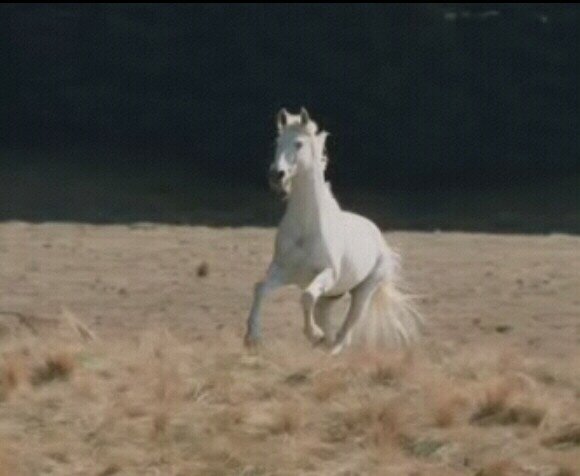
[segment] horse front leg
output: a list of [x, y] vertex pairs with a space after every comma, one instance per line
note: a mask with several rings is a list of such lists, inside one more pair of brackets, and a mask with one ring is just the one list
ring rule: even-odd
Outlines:
[[303, 293], [301, 299], [304, 315], [304, 332], [307, 338], [314, 344], [321, 342], [325, 338], [325, 333], [315, 321], [315, 307], [318, 300], [323, 294], [331, 289], [334, 283], [334, 274], [331, 268], [327, 268], [316, 276]]
[[269, 268], [264, 280], [257, 283], [254, 288], [254, 295], [251, 310], [247, 322], [247, 328], [244, 340], [245, 347], [254, 347], [260, 342], [261, 306], [265, 297], [272, 292], [285, 284], [282, 271], [275, 263], [272, 263]]

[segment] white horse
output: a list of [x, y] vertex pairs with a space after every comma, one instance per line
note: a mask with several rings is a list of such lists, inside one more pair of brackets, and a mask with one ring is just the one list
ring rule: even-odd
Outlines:
[[[313, 344], [326, 343], [334, 354], [340, 353], [351, 340], [353, 333], [361, 335], [374, 343], [388, 339], [397, 344], [409, 343], [418, 333], [421, 318], [404, 294], [396, 288], [399, 258], [386, 244], [377, 226], [362, 216], [341, 210], [324, 177], [327, 160], [325, 152], [326, 131], [319, 132], [316, 123], [310, 119], [308, 112], [303, 108], [297, 117], [282, 109], [277, 115], [278, 135], [275, 157], [270, 169], [270, 183], [272, 187], [287, 194], [287, 209], [277, 231], [274, 256], [264, 280], [256, 284], [253, 303], [247, 324], [246, 345], [251, 346], [260, 341], [260, 307], [265, 296], [283, 285], [298, 285], [303, 291], [301, 299], [304, 316], [304, 333]], [[332, 335], [329, 320], [333, 307], [345, 293], [351, 295], [348, 313], [336, 336]]]

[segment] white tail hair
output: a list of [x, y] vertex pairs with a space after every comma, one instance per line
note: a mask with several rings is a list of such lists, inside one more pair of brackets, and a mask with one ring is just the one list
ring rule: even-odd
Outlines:
[[398, 273], [399, 269], [398, 256], [390, 252], [396, 260], [393, 273], [378, 286], [372, 297], [367, 310], [354, 327], [352, 331], [352, 344], [357, 347], [363, 346], [370, 350], [403, 348], [408, 347], [417, 341], [422, 331], [424, 320], [422, 315], [415, 305], [413, 296], [402, 291]]

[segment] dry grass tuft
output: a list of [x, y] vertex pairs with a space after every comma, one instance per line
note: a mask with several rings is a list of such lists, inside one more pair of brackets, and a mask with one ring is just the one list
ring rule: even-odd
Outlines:
[[99, 471], [98, 476], [112, 476], [121, 472], [121, 468], [119, 465], [115, 464], [110, 464], [104, 469], [100, 472]]
[[514, 476], [522, 474], [519, 468], [513, 461], [509, 460], [499, 460], [486, 465], [478, 471], [476, 472], [475, 476]]
[[580, 446], [580, 424], [576, 423], [570, 423], [565, 425], [552, 435], [543, 439], [542, 444], [548, 447], [561, 447]]
[[348, 374], [345, 373], [344, 369], [330, 369], [332, 370], [322, 371], [313, 379], [313, 394], [316, 399], [321, 402], [326, 402], [341, 392], [346, 391], [348, 384]]
[[152, 434], [152, 438], [156, 439], [165, 435], [166, 433], [169, 422], [169, 416], [167, 411], [163, 410], [160, 410], [155, 413], [153, 417]]
[[76, 363], [74, 356], [66, 352], [58, 352], [47, 356], [43, 364], [35, 368], [30, 381], [35, 385], [41, 385], [56, 380], [65, 380], [69, 378], [75, 369]]
[[435, 454], [438, 450], [446, 445], [446, 442], [438, 439], [430, 438], [413, 438], [404, 435], [400, 439], [403, 448], [412, 456], [418, 458], [428, 458]]
[[307, 368], [305, 369], [301, 369], [297, 371], [293, 372], [284, 379], [284, 382], [292, 386], [296, 386], [304, 384], [308, 382], [311, 378], [311, 370]]
[[4, 442], [0, 442], [0, 476], [19, 476], [23, 474], [17, 463], [17, 458], [16, 458], [14, 445], [8, 444]]
[[414, 362], [414, 355], [409, 352], [372, 353], [360, 353], [351, 358], [351, 364], [352, 370], [358, 372], [363, 371], [368, 375], [369, 381], [373, 384], [387, 386], [392, 386], [407, 375], [413, 366]]
[[1, 372], [1, 395], [2, 399], [6, 399], [16, 391], [22, 389], [29, 388], [31, 377], [31, 371], [28, 357], [25, 356], [19, 353], [12, 352], [10, 353], [6, 353], [3, 357]]
[[456, 423], [460, 412], [466, 408], [469, 402], [466, 396], [461, 391], [454, 389], [452, 382], [440, 382], [427, 389], [427, 398], [430, 403], [431, 408], [435, 425], [441, 428], [447, 428]]
[[541, 403], [530, 401], [528, 402], [524, 401], [522, 402], [517, 402], [510, 406], [498, 420], [498, 423], [506, 425], [512, 424], [525, 425], [536, 427], [540, 426], [547, 413], [546, 407]]
[[344, 412], [334, 415], [328, 428], [327, 435], [331, 441], [346, 441], [353, 439], [370, 448], [380, 448], [400, 445], [400, 439], [403, 435], [402, 414], [403, 401], [396, 398], [385, 400], [380, 399], [368, 400], [348, 409]]
[[513, 380], [506, 378], [496, 378], [485, 384], [483, 390], [483, 394], [477, 406], [470, 419], [471, 423], [476, 423], [483, 424], [501, 417], [507, 410], [511, 399], [515, 393], [520, 390]]
[[283, 403], [275, 410], [271, 424], [269, 425], [269, 429], [272, 434], [296, 434], [301, 429], [304, 424], [304, 416], [303, 411], [299, 404], [293, 403]]
[[517, 424], [537, 427], [541, 424], [547, 413], [546, 404], [539, 399], [527, 394], [520, 380], [507, 377], [503, 377], [490, 381], [484, 388], [483, 397], [478, 403], [475, 410], [471, 415], [470, 422], [479, 425], [488, 425], [492, 424], [507, 425]]
[[370, 434], [372, 443], [378, 446], [383, 446], [387, 444], [394, 444], [402, 435], [402, 422], [401, 415], [402, 401], [394, 398], [393, 400], [380, 405], [371, 410], [370, 419], [371, 424], [370, 429]]
[[577, 476], [577, 472], [574, 468], [567, 466], [559, 466], [556, 470], [554, 476]]

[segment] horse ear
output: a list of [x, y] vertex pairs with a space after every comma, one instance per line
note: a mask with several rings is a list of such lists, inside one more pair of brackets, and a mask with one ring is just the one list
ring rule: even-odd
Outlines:
[[282, 108], [278, 113], [276, 117], [276, 122], [279, 133], [280, 132], [286, 127], [288, 120], [288, 115], [289, 115], [288, 111], [284, 108]]
[[302, 126], [306, 126], [310, 121], [310, 117], [308, 111], [303, 107], [302, 106], [300, 113], [300, 122]]

